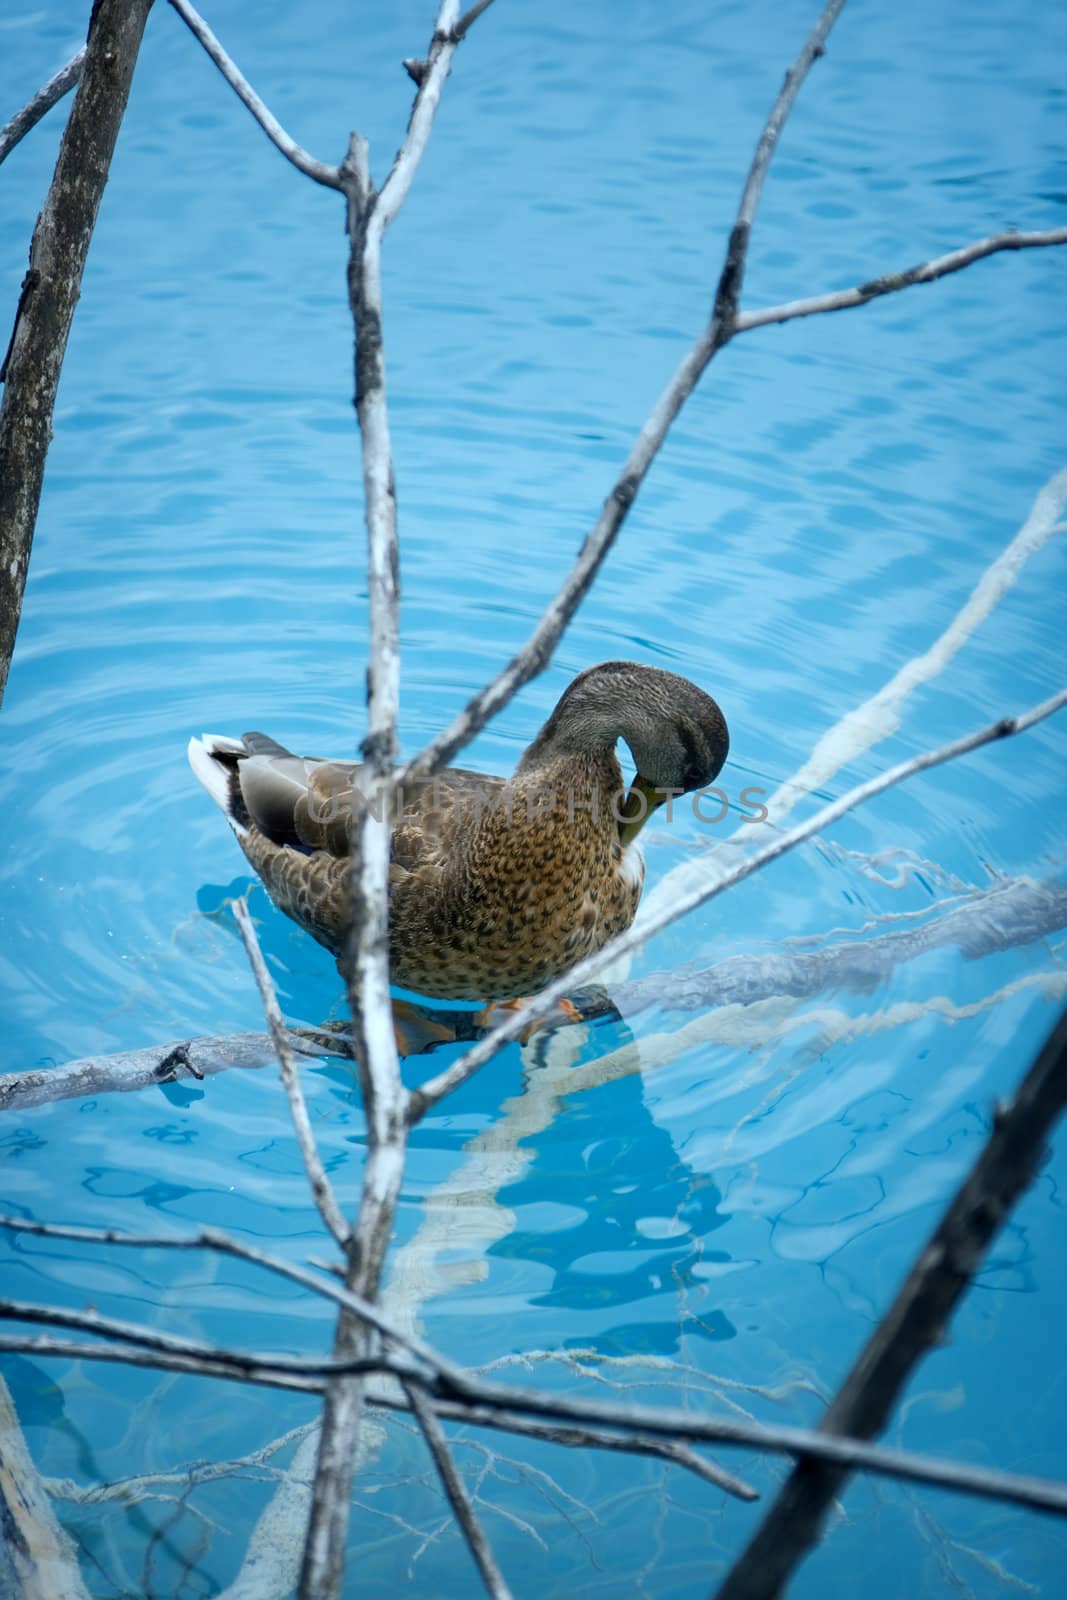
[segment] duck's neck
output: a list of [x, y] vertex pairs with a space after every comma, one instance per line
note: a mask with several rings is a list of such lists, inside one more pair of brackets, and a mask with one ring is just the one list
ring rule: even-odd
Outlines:
[[528, 769], [541, 767], [562, 758], [590, 759], [594, 761], [611, 760], [617, 766], [614, 753], [618, 739], [625, 736], [624, 719], [616, 711], [584, 704], [577, 707], [565, 694], [520, 760], [515, 776], [523, 776]]
[[552, 740], [539, 748], [536, 740], [521, 759], [513, 783], [516, 792], [523, 794], [526, 811], [532, 816], [554, 814], [566, 819], [569, 826], [595, 827], [626, 846], [634, 839], [649, 816], [663, 800], [638, 778], [628, 787], [612, 743], [596, 753], [585, 750], [580, 754], [562, 754]]

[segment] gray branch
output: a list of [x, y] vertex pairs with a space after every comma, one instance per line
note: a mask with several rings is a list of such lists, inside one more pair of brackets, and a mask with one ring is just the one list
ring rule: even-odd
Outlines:
[[415, 1335], [400, 1331], [375, 1304], [357, 1295], [337, 1281], [331, 1273], [317, 1272], [251, 1245], [215, 1228], [202, 1228], [192, 1235], [133, 1235], [114, 1230], [43, 1222], [0, 1214], [0, 1226], [16, 1233], [118, 1247], [213, 1252], [243, 1260], [284, 1277], [348, 1310], [389, 1341], [449, 1380], [462, 1383], [463, 1369], [448, 1361]]
[[[997, 1106], [990, 1137], [831, 1404], [820, 1426], [824, 1433], [870, 1438], [881, 1431], [901, 1390], [920, 1358], [941, 1339], [950, 1316], [1015, 1202], [1035, 1177], [1051, 1132], [1067, 1104], [1067, 1015], [1065, 1011], [1009, 1104]], [[775, 1600], [793, 1570], [818, 1537], [825, 1514], [848, 1476], [848, 1464], [806, 1461], [792, 1473], [748, 1545], [716, 1593], [716, 1600]]]
[[0, 697], [2, 701], [15, 642], [41, 492], [57, 388], [71, 322], [80, 291], [83, 270], [118, 133], [151, 0], [99, 0], [93, 9], [81, 75], [47, 197], [32, 236], [28, 271], [24, 277], [11, 340], [0, 371], [5, 387], [0, 413], [0, 605]]
[[800, 999], [835, 991], [870, 992], [887, 981], [894, 969], [938, 949], [956, 947], [968, 962], [1041, 940], [1067, 926], [1067, 885], [1055, 880], [1040, 882], [1025, 878], [999, 883], [947, 907], [935, 908], [935, 914], [922, 922], [867, 937], [852, 937], [807, 950], [782, 948], [732, 955], [710, 967], [662, 972], [610, 986], [610, 992], [573, 993], [569, 999], [584, 1020], [614, 1010], [629, 1018], [650, 1007], [683, 1013], [733, 1004], [748, 1005], [780, 994]]
[[497, 1564], [487, 1538], [449, 1450], [448, 1443], [433, 1407], [417, 1385], [409, 1383], [404, 1385], [404, 1392], [425, 1439], [439, 1476], [448, 1502], [461, 1529], [486, 1591], [495, 1600], [511, 1600], [511, 1592]]
[[[271, 1036], [260, 1031], [181, 1040], [100, 1056], [82, 1058], [62, 1065], [0, 1075], [0, 1111], [25, 1108], [67, 1098], [81, 1098], [107, 1092], [126, 1092], [178, 1082], [198, 1082], [225, 1070], [262, 1068], [273, 1061]], [[328, 1035], [290, 1028], [288, 1032], [294, 1051], [311, 1058], [348, 1053]]]
[[344, 1252], [350, 1240], [350, 1230], [343, 1216], [324, 1168], [312, 1130], [289, 1035], [281, 1014], [274, 985], [264, 960], [245, 897], [241, 896], [233, 902], [234, 916], [250, 961], [275, 1050], [297, 1140], [311, 1193], [324, 1225]]
[[[816, 1429], [708, 1416], [682, 1408], [588, 1400], [494, 1384], [465, 1373], [428, 1379], [394, 1357], [373, 1356], [351, 1359], [343, 1370], [364, 1375], [373, 1373], [421, 1385], [441, 1414], [473, 1426], [534, 1436], [531, 1418], [565, 1426], [535, 1432], [542, 1439], [575, 1428], [616, 1431], [620, 1450], [647, 1454], [649, 1441], [658, 1437], [670, 1443], [713, 1444], [787, 1456], [806, 1462], [940, 1488], [1067, 1517], [1067, 1483], [960, 1463], [871, 1444], [862, 1439]], [[0, 1336], [0, 1351], [127, 1364], [307, 1393], [322, 1392], [337, 1364], [311, 1360], [261, 1365], [250, 1359], [232, 1362], [226, 1354], [182, 1352], [112, 1342], [99, 1344], [44, 1335]], [[370, 1401], [396, 1410], [397, 1401], [371, 1392]]]
[[739, 314], [736, 320], [735, 333], [741, 334], [766, 325], [864, 305], [875, 299], [913, 286], [932, 282], [963, 269], [978, 261], [1001, 252], [1045, 248], [1067, 244], [1067, 227], [1043, 231], [1020, 232], [1008, 231], [988, 237], [910, 268], [881, 275], [854, 288], [798, 300], [773, 307]]
[[[0, 1298], [0, 1321], [20, 1321], [75, 1330], [114, 1341], [109, 1359], [139, 1363], [141, 1356], [175, 1358], [187, 1363], [185, 1370], [201, 1371], [210, 1376], [221, 1372], [250, 1381], [271, 1384], [276, 1376], [321, 1380], [343, 1373], [382, 1371], [381, 1359], [339, 1361], [333, 1358], [316, 1359], [230, 1349], [90, 1311], [77, 1311], [51, 1305]], [[409, 1371], [422, 1376], [422, 1367], [389, 1357], [389, 1371], [398, 1377]]]
[[[653, 1457], [680, 1466], [737, 1499], [751, 1503], [759, 1498], [757, 1491], [746, 1482], [699, 1455], [687, 1445], [677, 1441], [634, 1432], [623, 1435], [600, 1428], [569, 1426], [536, 1421], [518, 1414], [456, 1401], [434, 1400], [434, 1412], [443, 1419], [506, 1432], [578, 1449], [594, 1449]], [[370, 1400], [375, 1406], [403, 1410], [403, 1403], [392, 1395], [372, 1393]]]
[[[367, 537], [370, 644], [367, 678], [368, 728], [363, 744], [368, 800], [351, 858], [352, 930], [344, 961], [353, 1029], [353, 1048], [364, 1104], [367, 1144], [358, 1217], [346, 1251], [345, 1286], [369, 1301], [377, 1298], [403, 1180], [408, 1100], [400, 1075], [390, 1000], [388, 902], [391, 827], [388, 806], [375, 803], [389, 791], [396, 752], [396, 726], [399, 697], [399, 566], [394, 475], [386, 398], [381, 285], [381, 246], [384, 233], [405, 199], [427, 145], [456, 44], [452, 34], [458, 17], [458, 0], [441, 0], [425, 70], [419, 82], [405, 138], [379, 194], [370, 181], [365, 142], [354, 136], [340, 176], [346, 197], [349, 242], [348, 290], [355, 334], [355, 395], [361, 440]], [[339, 1378], [327, 1386], [299, 1589], [300, 1600], [337, 1600], [341, 1592], [352, 1483], [364, 1400], [363, 1383]], [[364, 1322], [342, 1309], [337, 1320], [333, 1351], [339, 1359], [371, 1356], [377, 1342]]]
[[70, 91], [78, 81], [85, 57], [85, 47], [82, 47], [46, 84], [36, 92], [27, 104], [10, 118], [0, 131], [0, 164], [52, 107]]
[[223, 76], [277, 149], [301, 172], [323, 186], [341, 189], [340, 170], [313, 157], [288, 134], [245, 78], [208, 25], [188, 0], [169, 0], [172, 6], [204, 48]]

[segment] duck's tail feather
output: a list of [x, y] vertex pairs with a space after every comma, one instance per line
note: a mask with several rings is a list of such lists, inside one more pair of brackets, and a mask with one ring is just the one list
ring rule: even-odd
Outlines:
[[250, 753], [244, 741], [225, 736], [204, 734], [190, 739], [187, 752], [193, 772], [239, 834], [246, 832], [250, 819], [242, 794], [237, 774], [237, 761]]

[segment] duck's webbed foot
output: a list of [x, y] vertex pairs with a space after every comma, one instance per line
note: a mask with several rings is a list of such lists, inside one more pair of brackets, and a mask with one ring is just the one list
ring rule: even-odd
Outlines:
[[[526, 1044], [537, 1032], [583, 1021], [582, 1012], [570, 1001], [563, 997], [546, 1016], [533, 1020], [519, 1035], [519, 1044]], [[481, 1032], [488, 1032], [505, 1019], [503, 1014], [521, 1008], [528, 1001], [522, 997], [509, 1000], [492, 1002], [473, 1016], [474, 1024]]]

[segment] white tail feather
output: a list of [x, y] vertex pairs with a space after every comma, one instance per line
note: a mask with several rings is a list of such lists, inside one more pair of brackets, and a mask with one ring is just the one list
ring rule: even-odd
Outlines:
[[223, 736], [203, 734], [200, 738], [194, 737], [190, 739], [187, 750], [190, 766], [201, 784], [226, 816], [231, 825], [238, 834], [242, 834], [247, 830], [232, 817], [230, 806], [230, 791], [229, 776], [225, 768], [213, 759], [215, 751], [232, 752], [243, 752], [245, 747], [242, 741]]

